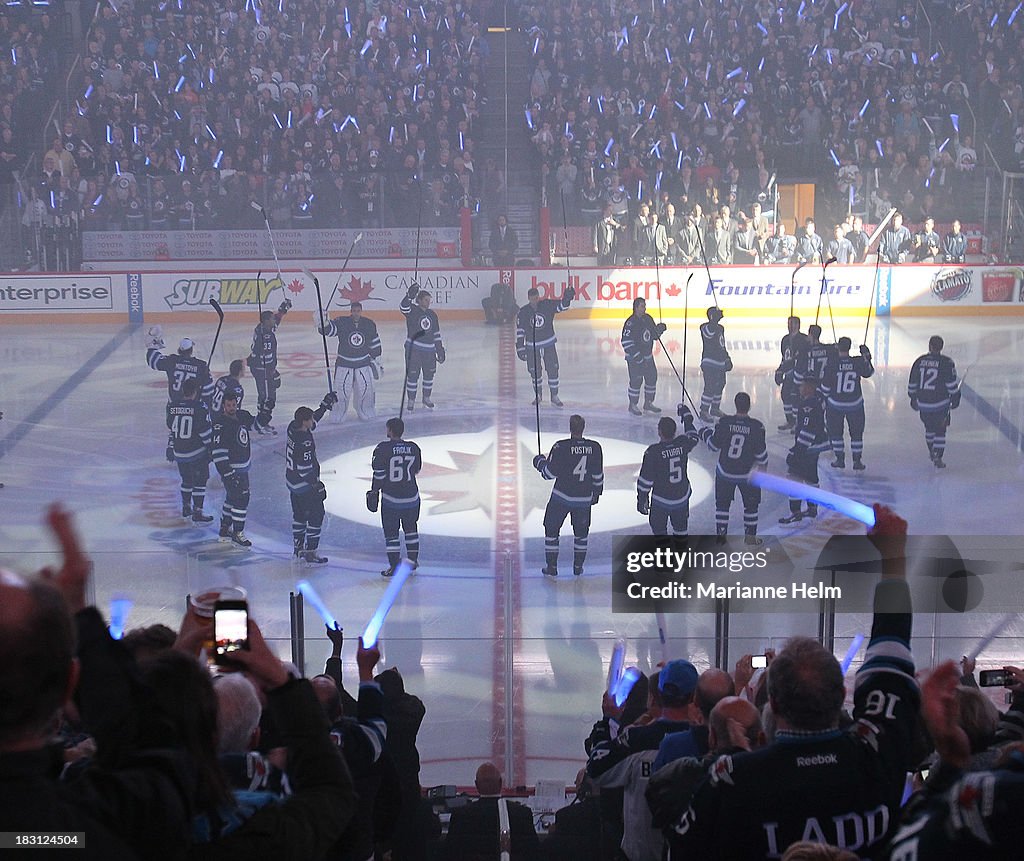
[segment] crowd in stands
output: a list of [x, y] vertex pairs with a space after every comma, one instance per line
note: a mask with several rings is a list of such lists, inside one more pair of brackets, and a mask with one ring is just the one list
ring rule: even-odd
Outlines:
[[[47, 518], [63, 551], [62, 565], [30, 579], [0, 570], [0, 830], [7, 832], [78, 832], [85, 837], [84, 858], [392, 859], [497, 859], [502, 773], [490, 762], [475, 774], [478, 799], [451, 812], [446, 835], [419, 783], [417, 736], [426, 710], [395, 668], [376, 673], [380, 652], [359, 643], [355, 660], [359, 683], [354, 698], [345, 688], [341, 629], [327, 627], [332, 649], [323, 673], [308, 680], [275, 656], [250, 618], [247, 647], [211, 671], [203, 651], [212, 642], [212, 621], [192, 602], [177, 632], [158, 624], [115, 639], [97, 608], [86, 605], [92, 567], [67, 512], [54, 507]], [[527, 807], [507, 801], [513, 859], [660, 861], [667, 845], [672, 856], [708, 859], [1015, 858], [1023, 835], [1017, 806], [1024, 790], [1024, 670], [1008, 666], [1013, 694], [1005, 715], [975, 688], [973, 660], [939, 665], [919, 685], [911, 649], [912, 594], [906, 582], [906, 523], [887, 507], [875, 506], [876, 525], [867, 535], [882, 560], [870, 639], [854, 685], [852, 715], [844, 711], [844, 678], [837, 659], [816, 640], [795, 636], [757, 672], [746, 654], [731, 673], [674, 658], [638, 680], [624, 700], [605, 692], [572, 803], [558, 811], [542, 841]]]
[[525, 120], [541, 160], [548, 201], [564, 201], [575, 223], [592, 224], [606, 205], [625, 199], [633, 216], [643, 202], [657, 202], [664, 193], [682, 216], [698, 204], [708, 213], [724, 205], [749, 214], [753, 200], [770, 210], [776, 176], [816, 182], [816, 214], [833, 225], [851, 212], [874, 224], [896, 206], [916, 225], [931, 216], [940, 222], [975, 217], [984, 195], [978, 139], [988, 142], [1003, 168], [1016, 170], [1024, 153], [1024, 107], [1020, 66], [1024, 19], [1013, 0], [985, 4], [913, 3], [891, 0], [875, 3], [741, 3], [737, 0], [689, 5], [635, 0], [611, 4], [588, 0], [567, 5], [527, 3], [521, 4], [520, 25], [529, 32], [533, 61]]
[[135, 3], [103, 4], [90, 30], [83, 58], [84, 77], [64, 122], [44, 155], [31, 193], [45, 206], [44, 219], [60, 218], [67, 210], [81, 211], [85, 229], [159, 230], [263, 227], [263, 218], [250, 201], [263, 205], [274, 228], [411, 226], [420, 218], [427, 225], [456, 225], [459, 207], [480, 193], [485, 166], [475, 163], [480, 109], [485, 100], [480, 70], [488, 49], [477, 3], [434, 0], [408, 6], [394, 1], [324, 5], [306, 0], [224, 7], [187, 0], [161, 4]]

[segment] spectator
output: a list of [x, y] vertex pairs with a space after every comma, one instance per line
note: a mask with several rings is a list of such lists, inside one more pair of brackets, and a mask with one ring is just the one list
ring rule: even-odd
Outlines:
[[491, 230], [489, 245], [492, 256], [493, 265], [499, 268], [512, 268], [515, 264], [515, 256], [518, 249], [518, 238], [516, 232], [508, 223], [507, 217], [501, 213], [497, 219], [495, 227]]
[[961, 231], [961, 224], [959, 220], [953, 220], [951, 227], [951, 231], [945, 237], [943, 241], [943, 261], [949, 263], [953, 263], [964, 264], [966, 256], [966, 238]]
[[893, 216], [889, 229], [884, 232], [880, 240], [879, 252], [882, 262], [890, 264], [898, 264], [906, 262], [912, 246], [911, 232], [903, 224], [903, 215], [897, 211]]
[[[499, 817], [498, 803], [502, 790], [502, 775], [492, 763], [483, 763], [476, 771], [475, 784], [480, 799], [452, 811], [445, 846], [445, 856], [452, 861], [468, 861], [497, 858], [499, 849], [498, 830]], [[533, 818], [529, 808], [514, 801], [507, 802], [511, 835], [511, 856], [514, 861], [533, 861], [539, 857], [539, 841], [533, 825]]]
[[841, 265], [857, 262], [856, 255], [852, 242], [846, 237], [842, 225], [835, 225], [833, 233], [833, 239], [829, 241], [826, 253], [828, 258], [833, 258]]
[[815, 233], [815, 224], [813, 218], [806, 218], [804, 232], [796, 242], [795, 258], [797, 263], [822, 263], [823, 242], [820, 235]]
[[796, 250], [796, 242], [795, 237], [787, 235], [785, 224], [779, 220], [776, 226], [775, 235], [766, 242], [766, 263], [790, 263]]
[[930, 263], [939, 262], [942, 252], [942, 241], [934, 229], [934, 219], [929, 216], [924, 221], [922, 231], [914, 235], [913, 243], [915, 262]]

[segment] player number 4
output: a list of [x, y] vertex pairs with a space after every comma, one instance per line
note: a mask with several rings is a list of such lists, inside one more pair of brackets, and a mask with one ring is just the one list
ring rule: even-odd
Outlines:
[[572, 471], [581, 483], [586, 480], [587, 466], [587, 455], [581, 457], [576, 467]]

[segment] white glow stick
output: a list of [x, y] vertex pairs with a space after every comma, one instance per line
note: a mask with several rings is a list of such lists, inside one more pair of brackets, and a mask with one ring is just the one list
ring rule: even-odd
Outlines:
[[969, 660], [974, 661], [1009, 624], [1014, 619], [1019, 615], [1015, 613], [1009, 613], [1000, 620], [989, 632], [986, 636], [981, 639], [969, 655], [967, 656]]
[[373, 648], [376, 644], [382, 625], [399, 594], [412, 569], [412, 564], [408, 559], [403, 559], [396, 569], [392, 579], [373, 616], [366, 626], [363, 635], [363, 645], [365, 649]]
[[839, 495], [786, 478], [768, 473], [756, 471], [749, 476], [749, 481], [752, 485], [797, 499], [801, 499], [827, 507], [871, 527], [875, 526], [875, 516], [872, 507]]
[[324, 603], [312, 585], [308, 580], [302, 580], [297, 585], [298, 590], [314, 609], [318, 612], [328, 628], [333, 628], [338, 624], [336, 619]]
[[845, 675], [864, 642], [865, 638], [863, 634], [858, 633], [855, 637], [847, 651], [841, 664], [841, 670], [843, 675]]
[[133, 605], [133, 601], [130, 598], [122, 596], [113, 598], [111, 602], [109, 631], [112, 638], [116, 640], [122, 639], [124, 635], [125, 624], [129, 613]]
[[662, 655], [662, 660], [667, 664], [669, 659], [668, 655], [667, 632], [667, 624], [664, 612], [658, 611], [655, 614]]
[[635, 667], [628, 667], [616, 687], [614, 695], [615, 703], [617, 707], [621, 707], [628, 697], [636, 683], [639, 679], [641, 674], [639, 670]]
[[621, 638], [616, 641], [611, 657], [609, 666], [606, 690], [612, 695], [615, 691], [616, 687], [622, 675], [626, 644], [624, 639]]

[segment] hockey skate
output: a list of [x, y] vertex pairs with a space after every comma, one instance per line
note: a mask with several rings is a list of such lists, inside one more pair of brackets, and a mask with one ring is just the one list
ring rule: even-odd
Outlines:
[[230, 528], [222, 525], [219, 530], [218, 537], [219, 543], [230, 543], [232, 540], [232, 534]]
[[394, 568], [389, 566], [388, 568], [381, 570], [380, 575], [385, 578], [389, 578], [394, 576]]
[[551, 402], [553, 406], [560, 407], [564, 406], [563, 402], [560, 400], [556, 394], [551, 394]]
[[534, 399], [531, 402], [531, 406], [537, 406], [541, 403], [541, 399], [540, 395], [536, 395]]
[[574, 566], [573, 571], [574, 576], [578, 577], [583, 575], [583, 566]]
[[777, 426], [778, 431], [789, 431], [795, 428], [795, 422], [787, 419], [786, 423]]
[[724, 416], [724, 413], [720, 410], [718, 406], [712, 406], [709, 411], [710, 415], [715, 418], [720, 418]]
[[947, 468], [945, 464], [941, 455], [940, 455], [933, 458], [933, 462], [936, 468], [941, 469]]
[[763, 540], [755, 534], [747, 534], [744, 539], [744, 544], [751, 546], [759, 546], [763, 544]]
[[214, 516], [206, 515], [200, 510], [194, 510], [191, 516], [192, 522], [195, 524], [207, 524], [213, 522]]
[[781, 518], [777, 521], [781, 524], [791, 524], [796, 523], [803, 519], [804, 515], [802, 511], [797, 511], [786, 517]]
[[831, 464], [831, 468], [841, 469], [845, 469], [846, 464], [845, 461], [845, 456], [839, 456], [837, 455]]
[[636, 416], [642, 416], [643, 413], [639, 406], [631, 403], [628, 408], [629, 413]]
[[308, 550], [303, 552], [301, 557], [308, 565], [316, 565], [328, 563], [328, 558], [326, 557], [320, 556], [316, 550]]
[[658, 414], [663, 411], [652, 402], [646, 402], [643, 407], [643, 411], [647, 413]]
[[414, 411], [415, 403], [414, 399], [408, 399], [406, 403], [406, 410], [410, 413]]
[[854, 459], [852, 468], [856, 471], [862, 471], [866, 469], [866, 466], [861, 459], [857, 458], [858, 459]]
[[553, 566], [545, 566], [541, 572], [544, 576], [557, 577], [558, 574], [557, 567]]
[[714, 423], [714, 418], [709, 412], [701, 411], [698, 417], [700, 421], [711, 424]]
[[192, 510], [191, 506], [187, 505], [183, 505], [182, 510], [182, 517], [189, 520], [192, 516]]
[[230, 536], [231, 543], [243, 548], [249, 548], [252, 546], [252, 542], [241, 532], [233, 532]]
[[430, 410], [434, 410], [435, 404], [429, 398], [424, 397], [422, 401], [424, 407]]

